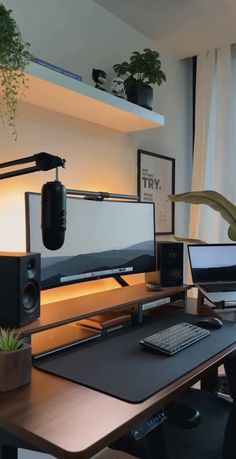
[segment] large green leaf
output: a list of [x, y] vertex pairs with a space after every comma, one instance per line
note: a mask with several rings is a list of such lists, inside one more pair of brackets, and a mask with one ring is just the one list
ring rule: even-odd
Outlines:
[[236, 241], [236, 206], [232, 202], [227, 199], [221, 194], [212, 190], [206, 190], [202, 191], [197, 191], [189, 192], [178, 194], [168, 196], [168, 199], [175, 202], [185, 202], [191, 204], [204, 204], [209, 206], [220, 214], [230, 225], [228, 231], [228, 235], [231, 240]]
[[125, 61], [120, 64], [116, 64], [112, 67], [118, 76], [125, 76], [132, 77], [141, 84], [147, 85], [152, 84], [156, 84], [160, 85], [164, 81], [166, 81], [165, 73], [161, 69], [161, 62], [159, 59], [159, 51], [153, 51], [149, 48], [145, 48], [143, 53], [136, 51], [132, 52], [129, 62]]

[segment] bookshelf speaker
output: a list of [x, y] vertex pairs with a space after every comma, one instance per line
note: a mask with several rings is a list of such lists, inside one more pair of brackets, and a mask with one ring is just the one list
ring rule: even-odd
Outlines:
[[0, 276], [1, 280], [0, 287], [0, 326], [5, 327], [14, 327], [18, 328], [30, 323], [38, 318], [40, 314], [40, 253], [28, 253], [0, 252]]
[[145, 281], [149, 284], [154, 285], [159, 283], [162, 287], [181, 285], [183, 284], [183, 242], [177, 242], [161, 241], [156, 243], [156, 252], [157, 256], [156, 265], [156, 271], [152, 273], [146, 273], [145, 277]]

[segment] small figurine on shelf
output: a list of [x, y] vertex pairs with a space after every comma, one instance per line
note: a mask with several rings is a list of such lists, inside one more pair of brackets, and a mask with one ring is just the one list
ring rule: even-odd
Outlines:
[[111, 90], [112, 94], [120, 98], [125, 98], [124, 80], [121, 78], [116, 77], [116, 78], [113, 79], [111, 85]]
[[103, 87], [106, 82], [107, 78], [106, 77], [106, 73], [102, 70], [93, 68], [92, 75], [93, 80], [96, 84], [95, 83], [95, 88], [97, 88], [101, 90], [105, 91], [107, 90]]

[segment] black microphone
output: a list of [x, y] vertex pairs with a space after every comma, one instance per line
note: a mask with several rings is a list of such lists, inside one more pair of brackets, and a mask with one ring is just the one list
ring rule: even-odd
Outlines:
[[41, 224], [43, 244], [47, 249], [54, 250], [61, 248], [64, 242], [66, 226], [66, 190], [60, 181], [55, 180], [57, 181], [49, 182], [43, 185], [41, 193]]

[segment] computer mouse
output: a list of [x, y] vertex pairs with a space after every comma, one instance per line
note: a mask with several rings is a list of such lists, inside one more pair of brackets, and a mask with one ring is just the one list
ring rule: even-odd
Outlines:
[[205, 316], [207, 317], [203, 317], [196, 322], [196, 325], [209, 330], [212, 329], [217, 329], [221, 328], [223, 324], [222, 322], [219, 318], [212, 316]]

